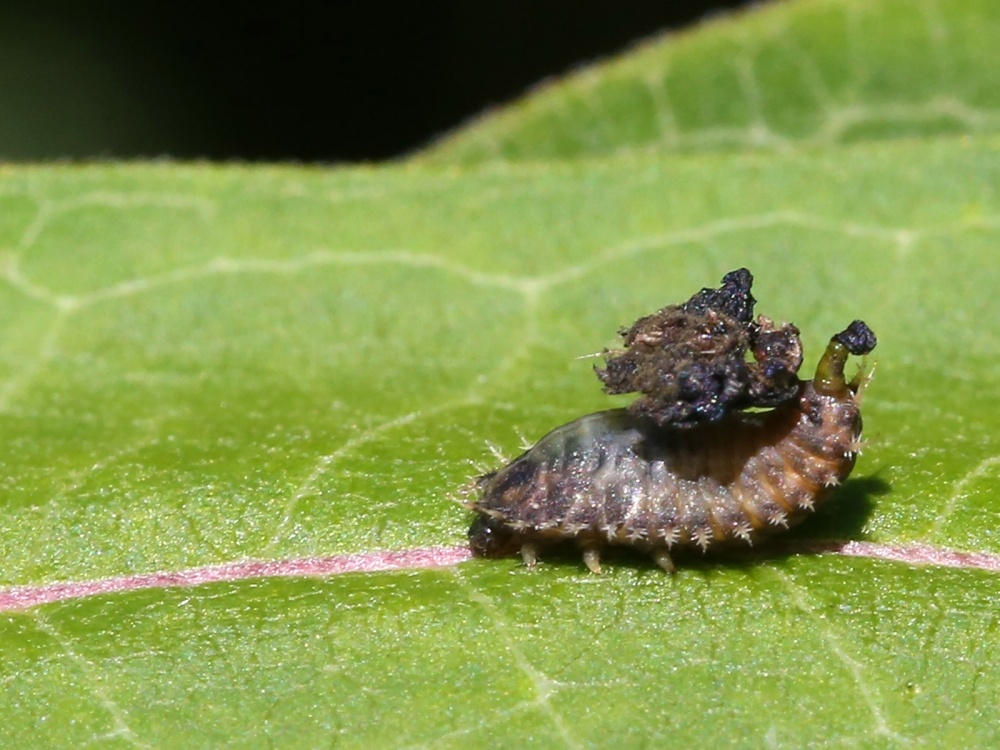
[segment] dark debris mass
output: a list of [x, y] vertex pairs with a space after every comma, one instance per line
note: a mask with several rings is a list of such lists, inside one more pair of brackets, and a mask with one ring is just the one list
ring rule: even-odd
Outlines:
[[[771, 407], [795, 397], [799, 383], [796, 375], [803, 359], [798, 329], [789, 323], [778, 325], [764, 316], [753, 319], [755, 300], [751, 293], [753, 277], [745, 267], [726, 274], [719, 289], [703, 289], [683, 304], [668, 306], [622, 330], [625, 350], [605, 352], [606, 368], [594, 368], [608, 394], [642, 393], [628, 408], [634, 416], [650, 418], [659, 425], [684, 427], [718, 420], [731, 410], [753, 407]], [[849, 348], [863, 336], [851, 326], [841, 335], [853, 342]]]
[[835, 335], [833, 339], [844, 345], [851, 354], [858, 356], [867, 354], [875, 348], [877, 341], [875, 335], [862, 320], [855, 320], [843, 331]]

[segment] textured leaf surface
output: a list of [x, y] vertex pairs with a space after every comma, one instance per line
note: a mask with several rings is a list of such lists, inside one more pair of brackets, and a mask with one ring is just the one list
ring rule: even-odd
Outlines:
[[[759, 311], [800, 325], [810, 368], [830, 334], [862, 316], [880, 336], [877, 375], [865, 399], [867, 449], [838, 500], [794, 534], [799, 539], [865, 539], [1000, 554], [1000, 395], [1000, 272], [993, 253], [1000, 234], [1000, 140], [989, 135], [833, 145], [805, 152], [728, 154], [625, 153], [614, 158], [465, 169], [401, 166], [377, 169], [223, 168], [150, 165], [0, 168], [0, 389], [2, 586], [44, 584], [225, 563], [462, 544], [469, 515], [449, 501], [479, 464], [494, 465], [487, 442], [512, 455], [522, 441], [608, 403], [584, 355], [614, 344], [616, 328], [745, 264], [755, 272]], [[996, 746], [1000, 723], [997, 630], [1000, 588], [996, 571], [915, 566], [832, 555], [773, 556], [740, 562], [690, 560], [673, 578], [626, 554], [594, 578], [575, 560], [552, 560], [530, 574], [513, 560], [477, 561], [439, 570], [221, 582], [203, 586], [122, 592], [0, 613], [0, 675], [5, 707], [0, 742], [5, 747], [127, 746], [544, 747], [622, 746], [797, 747]]]
[[[4, 299], [4, 580], [35, 583], [185, 567], [249, 557], [272, 558], [461, 542], [467, 515], [446, 500], [471, 472], [467, 460], [489, 461], [486, 439], [506, 450], [606, 401], [582, 354], [612, 343], [616, 326], [746, 264], [756, 271], [761, 309], [800, 324], [813, 359], [829, 333], [861, 313], [881, 336], [878, 376], [865, 404], [870, 445], [841, 503], [802, 530], [805, 535], [911, 541], [999, 553], [997, 495], [997, 271], [989, 259], [997, 231], [999, 160], [994, 140], [851, 149], [809, 157], [616, 161], [579, 168], [489, 171], [455, 177], [431, 172], [115, 168], [6, 170], [4, 201], [11, 242]], [[347, 746], [488, 745], [498, 732], [526, 745], [581, 745], [613, 739], [736, 744], [741, 737], [792, 745], [936, 738], [986, 743], [997, 723], [996, 575], [816, 556], [739, 565], [695, 565], [671, 580], [628, 558], [598, 579], [570, 561], [527, 574], [512, 561], [475, 562], [455, 570], [241, 583], [100, 597], [7, 615], [2, 644], [11, 742], [81, 743], [110, 735], [122, 743], [172, 745], [179, 728], [196, 726], [208, 743], [340, 741]]]
[[828, 145], [904, 137], [997, 131], [1000, 127], [1000, 6], [992, 0], [802, 0], [767, 4], [736, 16], [719, 18], [695, 30], [652, 39], [616, 59], [544, 85], [520, 101], [481, 117], [480, 121], [445, 138], [421, 156], [426, 160], [443, 163], [570, 158], [641, 149], [680, 151], [766, 149], [786, 150], [801, 145]]

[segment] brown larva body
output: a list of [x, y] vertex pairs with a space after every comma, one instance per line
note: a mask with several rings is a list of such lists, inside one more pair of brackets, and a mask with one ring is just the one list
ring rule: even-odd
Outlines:
[[481, 498], [470, 506], [479, 514], [470, 529], [470, 544], [479, 555], [502, 556], [520, 549], [527, 566], [533, 566], [540, 547], [571, 538], [582, 547], [587, 567], [599, 573], [599, 552], [604, 545], [628, 545], [650, 553], [667, 570], [674, 569], [669, 552], [687, 547], [699, 550], [736, 545], [746, 546], [801, 521], [851, 474], [857, 454], [862, 426], [858, 396], [860, 378], [846, 384], [842, 373], [848, 352], [869, 352], [876, 339], [864, 325], [857, 322], [832, 340], [813, 381], [801, 382], [795, 398], [767, 412], [731, 412], [718, 421], [681, 429], [660, 425], [622, 409], [588, 415], [550, 432], [528, 451], [503, 468], [480, 479]]

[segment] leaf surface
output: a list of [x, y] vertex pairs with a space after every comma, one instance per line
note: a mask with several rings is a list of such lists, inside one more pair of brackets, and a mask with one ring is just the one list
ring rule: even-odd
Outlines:
[[[490, 444], [511, 455], [558, 424], [609, 405], [585, 355], [615, 344], [617, 327], [717, 281], [735, 266], [752, 268], [759, 311], [800, 326], [809, 371], [829, 336], [860, 316], [878, 333], [877, 373], [865, 400], [866, 450], [839, 497], [791, 535], [798, 540], [857, 539], [906, 549], [915, 544], [1000, 557], [1000, 395], [1000, 273], [993, 254], [1000, 232], [1000, 140], [990, 134], [956, 137], [944, 133], [770, 151], [681, 153], [662, 147], [583, 159], [455, 167], [409, 164], [376, 168], [220, 167], [167, 165], [0, 167], [0, 386], [2, 586], [28, 586], [197, 568], [243, 560], [279, 560], [463, 544], [470, 515], [451, 501], [478, 466], [495, 467]], [[627, 553], [609, 560], [604, 577], [590, 576], [576, 559], [550, 559], [530, 573], [511, 560], [474, 561], [445, 569], [224, 581], [198, 586], [123, 591], [0, 613], [4, 747], [126, 746], [549, 747], [623, 746], [800, 747], [995, 746], [1000, 717], [997, 639], [998, 574], [986, 564], [949, 569], [827, 554], [784, 554], [735, 561], [689, 558], [672, 579]], [[685, 45], [741, 25], [753, 39], [761, 17], [751, 15], [686, 36]], [[821, 8], [792, 2], [772, 12]]]
[[670, 33], [648, 40], [614, 59], [547, 82], [514, 103], [481, 116], [478, 121], [441, 139], [418, 157], [433, 163], [475, 163], [494, 160], [527, 161], [586, 157], [632, 150], [689, 151], [787, 150], [802, 146], [827, 146], [898, 138], [996, 132], [1000, 127], [1000, 51], [995, 42], [1000, 22], [1000, 6], [990, 0], [875, 0], [800, 0], [766, 4], [736, 15], [719, 17], [690, 31]]

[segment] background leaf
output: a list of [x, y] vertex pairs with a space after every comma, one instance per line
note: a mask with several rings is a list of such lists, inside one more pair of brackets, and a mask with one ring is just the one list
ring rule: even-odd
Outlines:
[[521, 101], [481, 117], [472, 127], [461, 129], [424, 153], [423, 158], [433, 163], [473, 163], [492, 160], [537, 160], [584, 157], [633, 150], [677, 151], [791, 149], [801, 145], [823, 146], [908, 137], [994, 132], [1000, 127], [1000, 92], [995, 72], [1000, 66], [1000, 51], [995, 43], [1000, 9], [992, 0], [875, 0], [796, 0], [720, 19], [697, 29], [649, 41], [614, 60], [547, 83]]
[[[880, 335], [877, 376], [864, 403], [868, 446], [841, 498], [795, 534], [800, 538], [855, 538], [998, 554], [998, 275], [991, 253], [1000, 229], [1000, 142], [994, 135], [955, 137], [936, 131], [922, 136], [765, 151], [678, 154], [669, 148], [637, 149], [623, 136], [618, 156], [460, 168], [410, 164], [373, 169], [225, 168], [152, 165], [0, 168], [0, 431], [4, 444], [0, 517], [4, 585], [26, 585], [178, 569], [243, 559], [277, 559], [463, 543], [469, 514], [448, 501], [475, 470], [468, 461], [493, 464], [486, 441], [514, 454], [520, 441], [609, 403], [583, 355], [613, 344], [617, 327], [746, 265], [755, 272], [759, 311], [800, 325], [810, 368], [830, 334], [860, 316]], [[646, 746], [993, 746], [998, 720], [996, 572], [922, 567], [832, 555], [778, 556], [745, 562], [689, 560], [674, 579], [624, 554], [598, 578], [574, 560], [552, 560], [530, 574], [513, 560], [477, 561], [446, 569], [299, 579], [273, 578], [110, 594], [0, 614], [5, 745], [457, 747]], [[843, 6], [792, 3], [694, 31], [677, 46], [722, 45], [735, 28], [754, 40], [771, 18]], [[980, 6], [956, 2], [938, 8], [946, 39], [936, 49], [969, 54], [983, 23], [957, 24]], [[878, 71], [888, 82], [920, 76], [920, 47]], [[962, 91], [992, 91], [986, 63], [963, 78]], [[885, 23], [878, 38], [895, 50], [910, 25]], [[847, 15], [893, 14], [901, 5], [871, 2]], [[586, 75], [612, 81], [625, 61]], [[612, 132], [632, 108], [604, 123]]]

